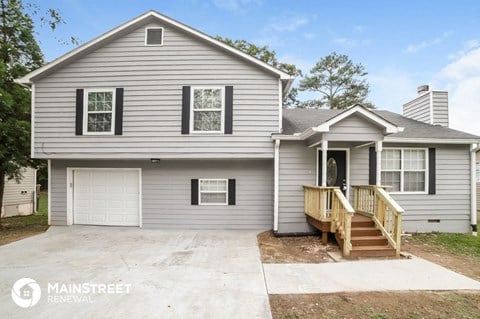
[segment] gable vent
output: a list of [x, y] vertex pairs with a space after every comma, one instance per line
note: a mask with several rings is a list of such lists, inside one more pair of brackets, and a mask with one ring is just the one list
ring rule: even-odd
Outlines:
[[146, 28], [145, 37], [146, 35], [145, 44], [148, 45], [163, 45], [163, 28]]

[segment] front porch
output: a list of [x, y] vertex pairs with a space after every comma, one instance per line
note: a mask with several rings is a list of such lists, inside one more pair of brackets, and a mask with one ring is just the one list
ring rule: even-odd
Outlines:
[[376, 257], [399, 256], [401, 244], [401, 227], [403, 210], [388, 194], [383, 186], [365, 185], [353, 186], [353, 207], [338, 187], [324, 187], [304, 185], [304, 210], [309, 224], [322, 232], [322, 242], [326, 244], [328, 233], [333, 233], [345, 257]]

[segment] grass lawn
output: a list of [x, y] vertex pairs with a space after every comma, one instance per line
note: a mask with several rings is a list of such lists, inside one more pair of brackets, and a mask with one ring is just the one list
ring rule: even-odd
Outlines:
[[48, 203], [47, 192], [42, 192], [39, 199], [39, 208], [38, 212], [32, 215], [24, 216], [18, 216], [2, 218], [1, 221], [3, 228], [0, 232], [0, 245], [2, 245], [41, 233], [48, 229], [48, 210], [47, 212]]
[[429, 234], [417, 234], [413, 235], [410, 241], [415, 244], [430, 245], [437, 246], [438, 248], [442, 248], [451, 253], [462, 256], [480, 257], [480, 237], [476, 237], [466, 234], [435, 233]]

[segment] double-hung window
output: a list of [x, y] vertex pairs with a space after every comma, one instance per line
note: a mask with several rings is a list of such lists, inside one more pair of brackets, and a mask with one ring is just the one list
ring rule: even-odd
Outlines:
[[427, 149], [395, 149], [385, 148], [382, 152], [382, 165], [381, 179], [382, 185], [387, 185], [392, 187], [391, 192], [426, 192], [427, 188]]
[[114, 130], [115, 95], [115, 91], [112, 89], [92, 89], [88, 90], [85, 90], [84, 101], [84, 134], [113, 134]]
[[224, 88], [197, 88], [193, 87], [191, 91], [191, 113], [190, 130], [191, 132], [204, 133], [222, 133], [224, 130], [224, 111], [225, 107], [224, 102]]
[[228, 179], [199, 179], [199, 205], [228, 205]]

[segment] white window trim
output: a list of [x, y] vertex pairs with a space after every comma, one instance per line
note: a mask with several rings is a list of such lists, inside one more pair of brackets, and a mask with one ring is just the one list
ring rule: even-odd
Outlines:
[[[164, 28], [162, 27], [146, 27], [145, 30], [145, 40], [144, 42], [145, 46], [163, 46], [164, 40]], [[147, 42], [147, 38], [148, 30], [150, 30], [151, 29], [161, 29], [162, 31], [161, 44], [148, 44]]]
[[[192, 86], [190, 92], [190, 122], [189, 124], [190, 128], [190, 132], [194, 134], [223, 134], [225, 125], [225, 88], [218, 86]], [[205, 111], [203, 110], [212, 111], [218, 111], [218, 109], [204, 109], [194, 110], [194, 91], [197, 89], [205, 90], [206, 89], [217, 90], [217, 89], [221, 90], [221, 127], [219, 131], [200, 131], [194, 130], [194, 112], [197, 111]]]
[[[228, 179], [199, 179], [198, 192], [198, 204], [204, 206], [227, 206], [229, 201], [228, 197], [229, 193], [228, 188]], [[226, 196], [225, 199], [225, 203], [202, 203], [201, 196], [202, 191], [201, 190], [201, 183], [204, 181], [225, 181], [226, 188], [225, 192]], [[208, 192], [203, 192], [206, 193], [224, 193], [220, 191], [206, 191]]]
[[[84, 89], [83, 106], [83, 135], [114, 135], [115, 129], [115, 123], [116, 101], [116, 90], [113, 88], [93, 88], [89, 89]], [[112, 117], [111, 130], [108, 132], [88, 132], [88, 94], [94, 92], [112, 92]]]
[[[398, 147], [384, 147], [383, 150], [401, 150], [401, 166], [400, 170], [392, 170], [384, 169], [383, 164], [382, 167], [381, 172], [400, 172], [400, 191], [392, 191], [388, 193], [392, 194], [403, 194], [408, 195], [410, 194], [415, 195], [428, 194], [429, 184], [429, 155], [428, 148], [420, 148]], [[424, 183], [425, 187], [424, 191], [403, 191], [404, 187], [404, 172], [405, 172], [403, 163], [404, 161], [404, 150], [421, 150], [425, 152], [425, 181]], [[406, 170], [408, 173], [413, 170]], [[415, 171], [419, 172], [422, 170], [417, 170]]]

